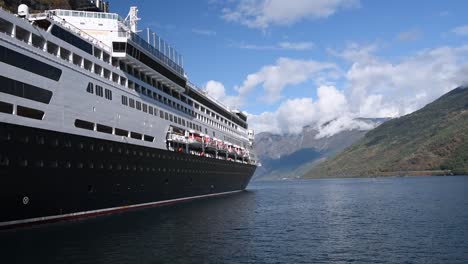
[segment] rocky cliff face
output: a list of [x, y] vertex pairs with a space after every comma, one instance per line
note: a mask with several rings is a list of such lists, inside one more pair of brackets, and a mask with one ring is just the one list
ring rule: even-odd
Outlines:
[[[291, 178], [297, 178], [301, 177], [309, 170], [322, 161], [334, 155], [360, 139], [366, 134], [367, 130], [351, 130], [343, 131], [328, 137], [318, 137], [319, 133], [318, 129], [313, 126], [305, 126], [299, 134], [284, 134], [280, 135], [265, 132], [257, 134], [255, 140], [255, 148], [262, 164], [257, 170], [254, 179], [259, 180]], [[371, 128], [377, 126], [384, 122], [387, 119], [360, 119], [371, 124]]]

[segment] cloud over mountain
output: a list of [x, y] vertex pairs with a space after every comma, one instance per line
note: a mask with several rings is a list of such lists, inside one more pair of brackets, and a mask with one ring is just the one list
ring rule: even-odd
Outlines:
[[[255, 114], [249, 114], [249, 124], [258, 132], [266, 131], [277, 133], [297, 133], [306, 125], [315, 124], [320, 130], [319, 136], [329, 136], [344, 130], [357, 129], [369, 129], [368, 124], [360, 122], [358, 117], [398, 117], [417, 110], [455, 87], [468, 83], [468, 45], [456, 47], [441, 47], [423, 50], [397, 61], [391, 61], [375, 55], [380, 48], [376, 45], [365, 45], [351, 44], [341, 51], [328, 50], [332, 55], [342, 60], [347, 69], [341, 69], [336, 63], [279, 58], [274, 65], [264, 66], [258, 71], [248, 75], [242, 84], [234, 89], [238, 93], [233, 96], [226, 96], [223, 84], [210, 83], [209, 88], [220, 100], [240, 103], [244, 103], [248, 95], [255, 89], [263, 89], [263, 97], [257, 99], [272, 103], [283, 99], [276, 110]], [[284, 91], [290, 85], [311, 85], [310, 89], [316, 89], [316, 100], [312, 96], [300, 98], [284, 98]], [[321, 125], [333, 119], [333, 124], [322, 127]], [[341, 83], [339, 87], [332, 83]]]

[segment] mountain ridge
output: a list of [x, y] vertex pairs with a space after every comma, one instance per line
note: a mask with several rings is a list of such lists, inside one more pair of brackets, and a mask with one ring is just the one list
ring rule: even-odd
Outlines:
[[306, 178], [329, 177], [351, 177], [362, 176], [395, 175], [403, 171], [444, 171], [449, 170], [455, 174], [464, 174], [468, 173], [468, 119], [468, 89], [464, 87], [459, 87], [443, 95], [438, 99], [419, 110], [407, 115], [389, 121], [370, 131], [360, 140], [340, 153], [332, 159], [328, 160], [313, 168], [305, 176]]

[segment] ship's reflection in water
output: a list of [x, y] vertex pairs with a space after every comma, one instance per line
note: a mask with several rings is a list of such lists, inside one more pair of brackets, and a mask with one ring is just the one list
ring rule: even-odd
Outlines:
[[348, 262], [365, 263], [389, 262], [432, 263], [464, 263], [468, 258], [468, 177], [422, 177], [407, 178], [291, 181], [250, 184], [248, 191], [223, 197], [206, 199], [158, 208], [153, 208], [71, 222], [66, 222], [0, 232], [0, 246], [3, 263], [308, 263], [323, 262], [344, 263]]

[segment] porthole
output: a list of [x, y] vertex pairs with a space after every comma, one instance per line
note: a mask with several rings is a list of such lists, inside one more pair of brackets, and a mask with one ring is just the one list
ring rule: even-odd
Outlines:
[[21, 167], [22, 166], [23, 167], [27, 167], [28, 165], [28, 161], [25, 159], [21, 159], [19, 163]]
[[9, 166], [9, 159], [7, 157], [0, 155], [0, 166]]
[[50, 167], [53, 168], [58, 168], [58, 161], [51, 161], [50, 163]]
[[41, 160], [35, 162], [36, 167], [39, 167], [40, 168], [44, 166], [44, 162]]

